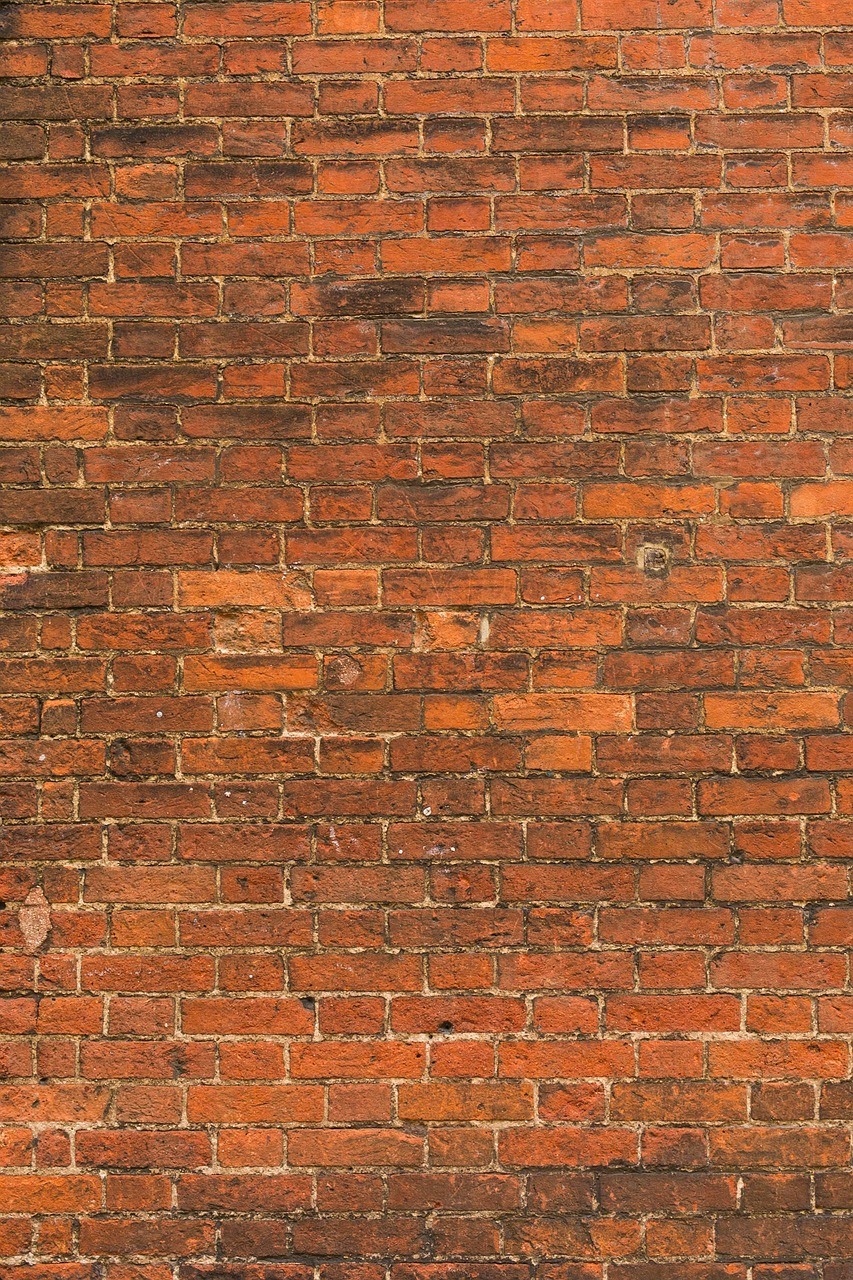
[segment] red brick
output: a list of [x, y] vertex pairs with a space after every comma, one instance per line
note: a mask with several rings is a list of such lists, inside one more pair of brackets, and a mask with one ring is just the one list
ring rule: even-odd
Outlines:
[[292, 1121], [315, 1121], [322, 1118], [323, 1090], [314, 1086], [292, 1085], [199, 1085], [190, 1087], [187, 1106], [191, 1121], [206, 1123], [275, 1123], [286, 1117]]
[[848, 899], [853, 638], [853, 461], [848, 426], [853, 38], [841, 0], [433, 0], [196, 0], [12, 7], [4, 53], [4, 362], [0, 370], [0, 643], [0, 893], [5, 951], [0, 968], [0, 1165], [0, 1271], [15, 1279], [76, 1280], [273, 1280], [457, 1280], [596, 1280], [605, 1261], [616, 1279], [839, 1280], [849, 1258]]
[[289, 1137], [288, 1150], [290, 1163], [294, 1166], [336, 1167], [367, 1166], [407, 1166], [420, 1165], [423, 1158], [423, 1140], [414, 1135], [397, 1130], [368, 1129], [364, 1130], [351, 1129], [298, 1130]]
[[507, 0], [471, 0], [470, 4], [460, 4], [458, 0], [437, 0], [426, 15], [412, 0], [386, 0], [386, 24], [391, 31], [498, 31], [510, 29], [510, 6]]

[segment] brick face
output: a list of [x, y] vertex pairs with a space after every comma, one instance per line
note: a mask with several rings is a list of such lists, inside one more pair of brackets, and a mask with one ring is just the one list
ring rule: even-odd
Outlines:
[[853, 714], [853, 40], [849, 0], [209, 0], [22, 3], [3, 13], [0, 308], [0, 1271], [7, 1280], [839, 1280], [853, 1267], [851, 914]]

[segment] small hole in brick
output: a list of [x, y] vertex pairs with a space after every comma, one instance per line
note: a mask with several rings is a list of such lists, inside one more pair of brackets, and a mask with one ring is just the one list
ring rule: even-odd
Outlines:
[[305, 1010], [313, 1011], [315, 1006], [315, 1002], [313, 998], [305, 997], [300, 999], [300, 1003]]
[[453, 1026], [452, 1022], [446, 1021], [440, 1024], [438, 1028], [440, 1032], [444, 1034], [450, 1034], [453, 1030]]

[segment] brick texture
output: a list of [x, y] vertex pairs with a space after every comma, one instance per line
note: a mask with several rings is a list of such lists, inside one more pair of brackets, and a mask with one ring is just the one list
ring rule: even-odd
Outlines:
[[850, 0], [223, 0], [59, 2], [7, 6], [3, 16], [0, 436], [0, 1271], [5, 1280], [849, 1280], [853, 1263], [853, 983], [853, 783], [853, 11]]

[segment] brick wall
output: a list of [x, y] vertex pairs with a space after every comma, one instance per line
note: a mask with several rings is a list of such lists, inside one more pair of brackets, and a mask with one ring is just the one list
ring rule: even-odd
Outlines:
[[853, 703], [853, 15], [849, 0], [243, 0], [100, 4], [16, 4], [5, 10], [2, 283], [0, 783], [0, 1252], [3, 1280], [712, 1280], [844, 1280], [853, 1266], [851, 910]]

